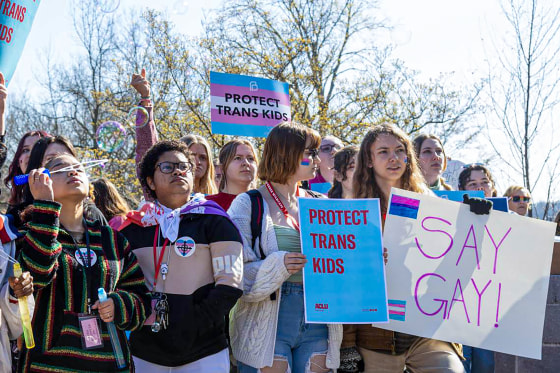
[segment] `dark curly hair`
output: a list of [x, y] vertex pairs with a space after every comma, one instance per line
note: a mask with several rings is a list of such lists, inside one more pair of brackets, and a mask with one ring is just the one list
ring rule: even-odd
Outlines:
[[155, 191], [148, 186], [147, 179], [148, 177], [153, 178], [158, 160], [162, 154], [170, 151], [174, 151], [182, 153], [192, 162], [192, 156], [186, 144], [179, 141], [167, 140], [165, 141], [161, 141], [153, 145], [144, 155], [139, 165], [139, 176], [142, 187], [149, 193], [152, 198], [157, 198]]

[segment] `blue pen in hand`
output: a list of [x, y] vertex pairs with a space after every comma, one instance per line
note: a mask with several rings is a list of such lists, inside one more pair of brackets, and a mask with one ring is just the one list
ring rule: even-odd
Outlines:
[[[113, 322], [107, 322], [107, 327], [109, 332], [110, 338], [114, 353], [117, 363], [119, 369], [126, 367], [126, 362], [124, 358], [117, 332], [116, 327]], [[107, 294], [103, 288], [98, 288], [98, 294], [99, 302], [102, 303], [107, 301]]]

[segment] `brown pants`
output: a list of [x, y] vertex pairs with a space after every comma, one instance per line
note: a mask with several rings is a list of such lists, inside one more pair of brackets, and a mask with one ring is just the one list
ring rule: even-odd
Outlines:
[[464, 367], [460, 359], [450, 343], [426, 338], [419, 338], [414, 342], [406, 353], [399, 355], [384, 354], [369, 350], [360, 347], [359, 351], [363, 358], [365, 368], [364, 373], [402, 373], [405, 367], [411, 372], [416, 373], [465, 373]]

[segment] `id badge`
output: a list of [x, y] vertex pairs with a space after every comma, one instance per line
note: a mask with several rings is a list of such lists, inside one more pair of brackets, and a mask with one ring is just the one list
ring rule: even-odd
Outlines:
[[103, 347], [103, 342], [100, 331], [101, 329], [100, 318], [96, 316], [87, 314], [80, 314], [78, 317], [81, 332], [82, 340], [82, 348], [86, 350], [99, 348]]

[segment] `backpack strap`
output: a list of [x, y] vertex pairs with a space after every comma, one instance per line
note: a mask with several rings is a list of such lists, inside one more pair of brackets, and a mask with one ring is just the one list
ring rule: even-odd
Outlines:
[[258, 237], [259, 243], [258, 248], [261, 260], [267, 256], [264, 253], [261, 243], [262, 225], [264, 214], [264, 202], [261, 193], [256, 189], [245, 192], [249, 195], [251, 203], [251, 235], [252, 239], [251, 246], [255, 250], [255, 244]]

